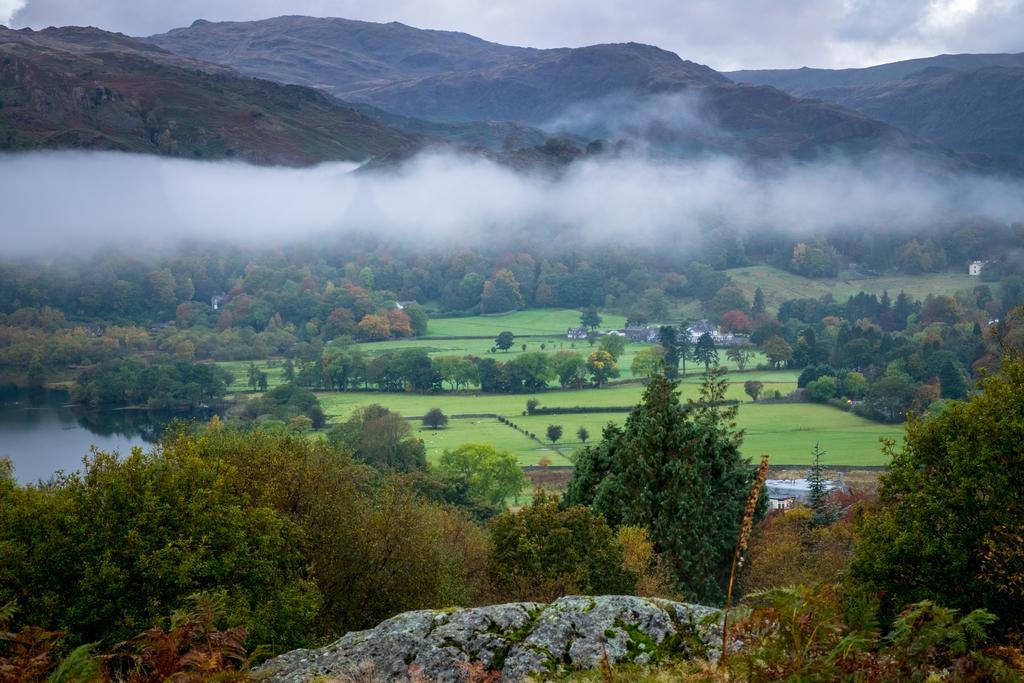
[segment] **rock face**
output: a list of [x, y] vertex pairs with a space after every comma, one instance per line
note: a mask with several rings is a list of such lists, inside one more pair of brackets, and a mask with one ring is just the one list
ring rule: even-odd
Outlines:
[[279, 683], [297, 683], [309, 681], [402, 681], [461, 682], [469, 679], [471, 671], [501, 672], [501, 681], [518, 682], [529, 676], [545, 680], [571, 670], [597, 669], [604, 651], [610, 664], [625, 662], [652, 664], [667, 657], [693, 657], [718, 658], [720, 645], [720, 610], [665, 600], [625, 596], [568, 596], [549, 604], [515, 603], [467, 609], [414, 611], [400, 614], [369, 630], [349, 633], [332, 644], [317, 650], [296, 650], [270, 660], [253, 674], [257, 680]]

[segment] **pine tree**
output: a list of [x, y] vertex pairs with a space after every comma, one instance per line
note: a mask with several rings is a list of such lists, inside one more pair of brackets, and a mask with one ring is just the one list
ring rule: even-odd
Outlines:
[[[636, 525], [646, 527], [658, 551], [665, 553], [674, 571], [678, 589], [690, 599], [713, 602], [722, 600], [732, 553], [741, 526], [747, 496], [754, 476], [754, 468], [738, 451], [743, 434], [735, 429], [736, 406], [721, 406], [728, 385], [721, 370], [714, 370], [706, 377], [699, 400], [680, 406], [676, 383], [660, 375], [653, 376], [640, 404], [633, 409], [624, 427], [608, 426], [601, 441], [578, 452], [575, 473], [564, 498], [567, 505], [587, 505], [604, 516], [611, 525]], [[762, 514], [766, 504], [763, 497], [757, 510]]]
[[820, 448], [820, 444], [816, 442], [812, 452], [813, 460], [808, 477], [809, 485], [809, 504], [813, 512], [812, 521], [813, 526], [826, 526], [836, 521], [838, 517], [838, 511], [829, 500], [829, 492], [825, 484], [825, 470], [820, 458], [828, 453]]
[[659, 328], [659, 341], [664, 350], [664, 364], [666, 376], [670, 379], [675, 379], [678, 375], [678, 368], [680, 360], [679, 345], [679, 336], [675, 328], [671, 326], [663, 326]]
[[763, 290], [759, 287], [755, 290], [752, 307], [752, 314], [756, 318], [762, 315], [766, 312], [766, 306]]
[[719, 358], [716, 345], [711, 335], [706, 332], [700, 336], [695, 345], [693, 351], [693, 359], [697, 362], [703, 363], [705, 367], [705, 373], [710, 372], [711, 366], [718, 364]]

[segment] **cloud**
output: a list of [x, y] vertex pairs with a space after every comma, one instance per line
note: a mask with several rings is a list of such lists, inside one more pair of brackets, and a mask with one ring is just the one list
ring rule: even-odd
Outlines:
[[722, 224], [753, 232], [767, 228], [802, 235], [832, 230], [927, 229], [961, 217], [984, 217], [1005, 222], [1024, 219], [1024, 188], [1010, 182], [969, 176], [941, 178], [918, 172], [910, 162], [894, 158], [791, 164], [764, 171], [724, 157], [692, 161], [657, 161], [639, 156], [592, 159], [572, 165], [560, 177], [514, 171], [481, 158], [435, 153], [422, 155], [389, 172], [353, 173], [353, 164], [327, 164], [308, 169], [269, 168], [112, 153], [52, 152], [0, 157], [0, 203], [5, 209], [2, 236], [8, 256], [83, 254], [111, 246], [140, 251], [174, 246], [180, 240], [276, 245], [304, 239], [338, 240], [355, 233], [369, 233], [404, 243], [453, 249], [460, 246], [513, 244], [517, 239], [546, 240], [554, 245], [627, 243], [641, 248], [696, 243], [704, 226]]
[[9, 25], [11, 22], [15, 14], [25, 6], [27, 0], [0, 0], [0, 24]]
[[[619, 0], [398, 0], [175, 0], [29, 0], [13, 17], [14, 25], [41, 28], [51, 25], [85, 24], [136, 35], [147, 35], [190, 24], [196, 17], [215, 21], [260, 19], [285, 14], [335, 16], [372, 21], [399, 21], [418, 27], [464, 31], [497, 42], [538, 47], [580, 46], [594, 43], [635, 41], [654, 44], [718, 69], [792, 67], [805, 65], [827, 67], [859, 66], [947, 52], [1024, 51], [1024, 0], [785, 0], [634, 0], [626, 5]], [[0, 0], [0, 19], [4, 9], [16, 9], [23, 0]]]

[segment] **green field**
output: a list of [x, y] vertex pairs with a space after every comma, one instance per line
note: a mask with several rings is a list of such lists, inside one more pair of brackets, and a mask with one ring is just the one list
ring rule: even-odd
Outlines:
[[[903, 427], [878, 424], [828, 406], [803, 403], [750, 403], [741, 386], [747, 378], [764, 381], [767, 389], [779, 389], [784, 395], [795, 389], [797, 372], [793, 371], [736, 373], [728, 391], [728, 397], [745, 401], [739, 409], [738, 426], [746, 432], [743, 453], [751, 457], [767, 452], [775, 465], [802, 465], [807, 462], [810, 450], [817, 440], [828, 451], [825, 463], [847, 465], [885, 465], [879, 445], [879, 437], [899, 438]], [[491, 414], [505, 416], [546, 443], [545, 431], [549, 423], [563, 426], [563, 437], [555, 446], [567, 456], [581, 445], [575, 434], [580, 426], [586, 427], [592, 440], [598, 439], [607, 422], [622, 423], [628, 412], [545, 415], [524, 416], [526, 400], [537, 397], [542, 407], [630, 407], [640, 400], [643, 388], [638, 382], [599, 389], [547, 392], [534, 395], [482, 395], [445, 393], [432, 396], [369, 392], [321, 393], [319, 397], [326, 413], [334, 421], [345, 419], [355, 408], [372, 403], [378, 403], [409, 418], [418, 417], [434, 406], [440, 408], [449, 416]], [[533, 464], [546, 455], [553, 464], [567, 464], [565, 458], [491, 417], [451, 419], [448, 429], [435, 431], [421, 428], [418, 421], [410, 420], [427, 445], [429, 459], [435, 459], [443, 450], [468, 442], [488, 443], [515, 453], [523, 464]], [[681, 398], [698, 398], [699, 378], [691, 376], [680, 384]]]
[[[628, 412], [524, 416], [526, 400], [536, 397], [542, 407], [632, 407], [642, 398], [643, 384], [631, 382], [604, 388], [508, 395], [441, 392], [436, 395], [369, 392], [325, 392], [318, 394], [324, 410], [332, 422], [343, 420], [358, 407], [376, 402], [409, 418], [419, 417], [435, 406], [452, 418], [447, 429], [434, 431], [422, 428], [417, 420], [409, 419], [418, 436], [426, 442], [428, 459], [435, 461], [442, 451], [469, 442], [485, 442], [514, 453], [525, 466], [546, 458], [554, 465], [564, 465], [580, 444], [575, 432], [582, 426], [588, 429], [591, 440], [599, 439], [602, 429], [609, 421], [622, 424]], [[816, 440], [829, 452], [824, 462], [840, 465], [884, 465], [878, 441], [880, 437], [899, 438], [903, 427], [877, 424], [831, 407], [813, 404], [752, 404], [742, 388], [745, 380], [763, 381], [766, 390], [787, 394], [795, 390], [798, 371], [750, 371], [738, 374], [733, 367], [726, 397], [742, 401], [737, 424], [746, 434], [742, 452], [752, 458], [767, 452], [776, 465], [805, 465]], [[571, 349], [586, 355], [593, 348], [585, 341], [571, 342], [564, 337], [565, 329], [579, 324], [579, 310], [541, 310], [517, 311], [504, 315], [430, 320], [428, 337], [361, 344], [360, 348], [369, 355], [408, 349], [421, 349], [432, 355], [471, 355], [508, 360], [525, 351], [554, 352]], [[902, 289], [918, 297], [925, 291], [955, 291], [971, 284], [971, 278], [951, 275], [914, 278], [880, 278], [867, 281], [827, 282], [808, 280], [766, 266], [729, 271], [743, 287], [760, 284], [769, 296], [769, 303], [798, 296], [819, 296], [829, 290], [839, 299], [861, 290], [880, 292], [887, 287], [892, 295]], [[231, 392], [247, 392], [248, 360], [218, 363], [234, 375]], [[681, 399], [698, 399], [701, 379], [697, 367], [689, 367], [691, 373], [680, 382]], [[490, 353], [495, 335], [506, 329], [521, 337], [510, 351]], [[498, 415], [507, 417], [542, 440], [544, 445], [490, 417], [452, 417], [460, 415]], [[624, 379], [630, 379], [629, 367], [636, 353], [648, 344], [628, 344], [619, 364]], [[267, 373], [271, 388], [281, 383], [281, 366], [258, 362], [256, 366]], [[553, 449], [546, 441], [545, 432], [549, 423], [563, 426], [563, 437]], [[622, 317], [603, 314], [605, 329], [625, 325]], [[444, 339], [440, 337], [482, 337], [475, 339]], [[721, 360], [729, 366], [722, 351]]]
[[[407, 393], [357, 392], [326, 392], [318, 394], [325, 413], [333, 419], [345, 417], [359, 406], [378, 403], [407, 417], [421, 416], [433, 407], [441, 408], [447, 415], [474, 414], [493, 414], [507, 416], [522, 415], [528, 398], [537, 398], [543, 407], [610, 406], [633, 406], [640, 400], [644, 387], [638, 383], [629, 383], [597, 389], [551, 391], [534, 394], [482, 394], [445, 392], [434, 395], [426, 395]], [[767, 388], [777, 388], [785, 394], [795, 390], [798, 373], [794, 371], [734, 373], [727, 394], [729, 398], [748, 400], [743, 391], [743, 382], [750, 378], [765, 382]], [[693, 374], [680, 383], [681, 398], [699, 398], [700, 378]]]
[[[903, 435], [903, 426], [879, 424], [828, 406], [812, 404], [761, 404], [745, 403], [740, 408], [736, 425], [745, 432], [742, 453], [753, 459], [763, 453], [769, 454], [773, 465], [807, 465], [815, 442], [819, 442], [828, 453], [822, 460], [827, 464], [858, 466], [887, 464], [878, 443], [881, 437], [897, 439]], [[599, 439], [603, 429], [609, 422], [623, 424], [627, 414], [580, 414], [520, 417], [513, 418], [515, 423], [543, 438], [548, 424], [563, 426], [563, 437], [557, 444], [561, 450], [569, 453], [582, 445], [575, 433], [582, 426], [589, 431], [591, 440]]]
[[[452, 340], [423, 338], [364, 343], [359, 345], [360, 350], [369, 355], [374, 355], [411, 349], [425, 350], [430, 356], [471, 355], [482, 357], [491, 357], [502, 362], [510, 360], [524, 352], [532, 352], [541, 351], [551, 354], [565, 350], [576, 351], [585, 357], [598, 347], [596, 343], [592, 346], [586, 341], [572, 341], [563, 337], [519, 338], [511, 350], [491, 352], [494, 339], [458, 339]], [[628, 344], [618, 361], [621, 380], [634, 378], [630, 368], [637, 351], [651, 348], [650, 344]], [[735, 364], [727, 359], [723, 348], [718, 355], [723, 366], [735, 371]], [[757, 352], [747, 366], [752, 367], [765, 362], [763, 355]], [[696, 372], [697, 368], [688, 365], [687, 372]], [[550, 386], [557, 387], [557, 381], [553, 381]]]
[[754, 266], [732, 269], [725, 271], [752, 301], [755, 290], [759, 287], [763, 290], [769, 308], [775, 310], [783, 301], [798, 298], [819, 298], [825, 294], [831, 294], [839, 302], [845, 302], [847, 298], [862, 291], [880, 295], [886, 290], [893, 300], [901, 290], [913, 298], [922, 300], [929, 294], [954, 294], [959, 291], [972, 288], [978, 284], [978, 279], [963, 273], [926, 274], [914, 276], [890, 276], [866, 278], [810, 279], [768, 266]]
[[[468, 418], [451, 420], [447, 428], [438, 430], [423, 428], [416, 423], [414, 429], [416, 436], [424, 441], [427, 451], [428, 461], [435, 462], [444, 449], [453, 449], [464, 443], [482, 443], [515, 453], [521, 465], [536, 465], [541, 458], [546, 457], [552, 465], [570, 465], [570, 461], [555, 450], [540, 444], [512, 428], [503, 424], [492, 418]], [[571, 447], [563, 450], [568, 454], [575, 449]]]
[[[465, 336], [494, 337], [502, 331], [507, 330], [519, 335], [565, 335], [567, 328], [579, 326], [581, 312], [576, 309], [532, 309], [503, 314], [454, 318], [438, 318], [429, 320], [427, 337]], [[622, 328], [625, 324], [625, 316], [602, 312], [602, 330]]]
[[[228, 386], [228, 391], [232, 393], [252, 391], [248, 381], [248, 371], [251, 361], [220, 361], [215, 364], [230, 372], [234, 378], [233, 382]], [[267, 361], [255, 361], [257, 368], [268, 374], [268, 388], [272, 389], [284, 382], [282, 375], [283, 370], [281, 362], [276, 362], [273, 366], [269, 366]]]

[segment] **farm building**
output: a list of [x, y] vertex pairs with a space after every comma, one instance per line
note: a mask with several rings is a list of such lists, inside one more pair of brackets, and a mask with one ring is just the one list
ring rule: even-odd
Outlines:
[[585, 329], [587, 328], [579, 327], [568, 328], [566, 335], [568, 339], [573, 340], [586, 340], [588, 336], [588, 331]]
[[645, 326], [627, 326], [624, 331], [627, 340], [632, 343], [658, 343], [660, 335], [657, 328]]
[[989, 262], [978, 260], [974, 260], [969, 264], [968, 269], [968, 274], [973, 277], [980, 277], [982, 273], [983, 268]]
[[715, 336], [718, 332], [717, 328], [707, 320], [699, 320], [689, 324], [686, 328], [686, 334], [690, 342], [695, 343], [704, 334]]
[[[765, 481], [765, 488], [768, 494], [770, 509], [790, 509], [798, 502], [806, 504], [810, 499], [810, 481], [806, 478], [798, 479], [769, 479]], [[840, 475], [836, 480], [826, 480], [823, 484], [827, 492], [848, 490]]]

